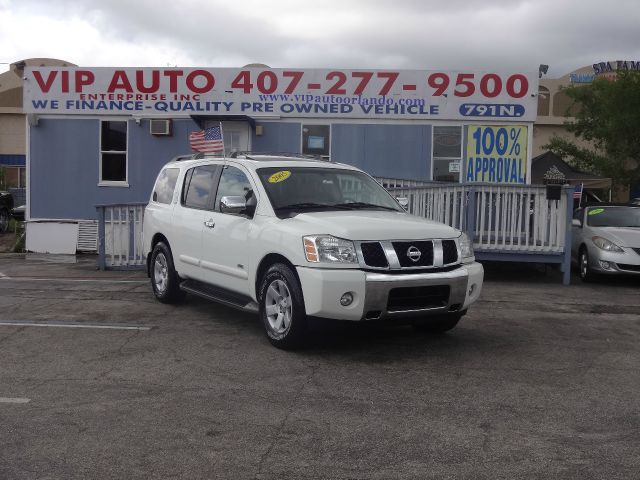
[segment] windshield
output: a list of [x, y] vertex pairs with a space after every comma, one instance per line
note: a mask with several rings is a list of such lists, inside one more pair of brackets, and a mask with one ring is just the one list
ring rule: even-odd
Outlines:
[[592, 207], [587, 210], [587, 225], [594, 227], [633, 227], [640, 228], [640, 207], [635, 207], [616, 206], [612, 207]]
[[383, 210], [405, 212], [388, 193], [388, 192], [370, 177], [362, 172], [343, 169], [303, 167], [258, 168], [257, 172], [266, 190], [272, 205], [278, 216], [288, 216], [303, 211], [374, 210]]

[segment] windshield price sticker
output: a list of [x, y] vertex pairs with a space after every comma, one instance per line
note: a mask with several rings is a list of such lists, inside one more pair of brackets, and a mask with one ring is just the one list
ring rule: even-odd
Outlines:
[[537, 111], [538, 76], [532, 73], [479, 71], [377, 70], [227, 68], [116, 68], [26, 67], [23, 105], [25, 113], [114, 114], [164, 113], [273, 114], [296, 117], [409, 118], [466, 119], [472, 117], [535, 120]]
[[268, 178], [268, 182], [271, 183], [278, 183], [283, 181], [287, 179], [291, 176], [291, 172], [289, 171], [280, 171], [273, 174]]
[[604, 212], [605, 210], [602, 208], [597, 208], [589, 211], [588, 214], [590, 216], [600, 214]]
[[466, 182], [486, 182], [504, 184], [526, 184], [527, 162], [527, 126], [483, 126], [471, 125], [468, 130], [467, 143], [467, 159]]

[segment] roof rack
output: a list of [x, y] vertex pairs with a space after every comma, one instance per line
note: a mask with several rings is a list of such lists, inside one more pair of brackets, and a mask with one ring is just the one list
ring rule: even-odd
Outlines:
[[243, 157], [250, 160], [261, 160], [255, 157], [279, 157], [302, 158], [309, 160], [321, 161], [326, 162], [331, 162], [331, 160], [320, 155], [303, 154], [299, 153], [289, 152], [263, 152], [241, 151], [235, 151], [230, 154], [229, 158], [236, 158]]
[[178, 155], [171, 160], [174, 161], [178, 161], [189, 160], [202, 159], [208, 156], [210, 156], [218, 158], [223, 158], [224, 156], [217, 155], [213, 155], [200, 152], [194, 152], [196, 153]]

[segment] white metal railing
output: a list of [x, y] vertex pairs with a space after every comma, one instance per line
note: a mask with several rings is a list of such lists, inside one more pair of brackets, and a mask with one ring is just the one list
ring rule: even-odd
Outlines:
[[122, 269], [131, 268], [138, 268], [146, 263], [142, 245], [142, 232], [145, 203], [134, 203], [130, 204], [97, 205], [98, 215], [99, 265], [101, 269], [108, 268]]
[[507, 251], [560, 253], [565, 251], [566, 242], [568, 202], [571, 197], [564, 192], [560, 200], [547, 200], [546, 186], [532, 185], [456, 184], [440, 184], [436, 183], [418, 187], [390, 188], [394, 196], [407, 199], [409, 213], [444, 223], [469, 233], [474, 241], [474, 248], [480, 251]]

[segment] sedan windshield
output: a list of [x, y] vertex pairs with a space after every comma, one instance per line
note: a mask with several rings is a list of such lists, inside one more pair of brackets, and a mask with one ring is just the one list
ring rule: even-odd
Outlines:
[[612, 207], [592, 207], [587, 210], [587, 225], [594, 227], [633, 227], [640, 228], [640, 207], [610, 206]]
[[390, 196], [388, 192], [370, 177], [362, 172], [344, 169], [305, 167], [277, 167], [275, 168], [260, 168], [257, 172], [266, 190], [272, 205], [278, 216], [287, 216], [303, 211], [376, 210], [403, 211], [396, 201]]

